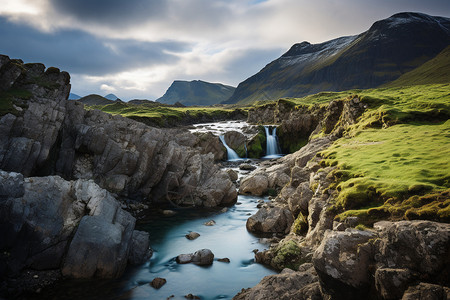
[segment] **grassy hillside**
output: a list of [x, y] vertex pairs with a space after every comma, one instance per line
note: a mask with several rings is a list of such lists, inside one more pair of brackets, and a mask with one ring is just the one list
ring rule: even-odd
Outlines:
[[90, 95], [77, 99], [76, 101], [82, 102], [84, 104], [89, 106], [98, 105], [106, 105], [114, 103], [116, 101], [111, 100], [96, 94], [90, 94]]
[[362, 223], [370, 224], [377, 220], [386, 218], [399, 219], [428, 219], [450, 223], [450, 83], [439, 85], [426, 85], [401, 88], [390, 88], [359, 91], [358, 95], [368, 108], [358, 122], [349, 129], [346, 136], [338, 140], [328, 149], [322, 152], [324, 166], [338, 166], [332, 175], [336, 182], [334, 187], [339, 193], [334, 209], [339, 213], [338, 218], [343, 219], [349, 216], [358, 216]]
[[121, 102], [117, 102], [112, 104], [102, 106], [100, 105], [90, 107], [87, 109], [98, 109], [114, 115], [120, 115], [145, 123], [149, 125], [167, 127], [185, 124], [191, 124], [197, 121], [200, 122], [205, 122], [222, 119], [231, 118], [229, 119], [241, 118], [241, 119], [245, 118], [246, 114], [245, 110], [237, 109], [239, 110], [222, 107], [177, 107], [164, 104], [159, 104], [154, 102], [147, 104], [136, 104]]
[[396, 80], [392, 82], [385, 85], [385, 87], [398, 87], [412, 85], [419, 85], [437, 83], [450, 83], [450, 46], [446, 48], [434, 58], [425, 63], [417, 68], [409, 72], [404, 74]]

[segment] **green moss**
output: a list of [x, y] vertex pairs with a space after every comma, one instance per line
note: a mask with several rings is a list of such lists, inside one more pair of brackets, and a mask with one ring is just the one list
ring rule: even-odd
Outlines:
[[295, 221], [292, 227], [292, 229], [291, 231], [296, 234], [299, 235], [305, 234], [308, 230], [308, 224], [307, 220], [304, 215], [300, 212]]
[[289, 268], [293, 270], [298, 270], [298, 267], [305, 262], [305, 261], [301, 254], [301, 250], [295, 241], [291, 240], [287, 242], [280, 243], [274, 252], [275, 256], [272, 260], [272, 265], [278, 269], [281, 270], [285, 268]]
[[266, 138], [263, 125], [262, 127], [261, 125], [258, 130], [259, 130], [258, 134], [250, 141], [247, 147], [248, 149], [248, 157], [251, 158], [260, 158], [264, 155], [265, 151], [263, 147], [266, 141]]
[[7, 91], [0, 92], [0, 116], [2, 116], [8, 113], [15, 114], [15, 116], [18, 112], [14, 107], [13, 105], [15, 101], [15, 100], [19, 99], [24, 100], [29, 100], [32, 96], [31, 92], [27, 91], [28, 90], [15, 89], [11, 89]]

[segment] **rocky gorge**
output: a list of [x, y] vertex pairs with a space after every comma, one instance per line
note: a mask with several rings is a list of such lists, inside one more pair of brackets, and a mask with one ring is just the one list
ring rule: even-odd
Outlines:
[[[167, 203], [176, 207], [206, 207], [231, 206], [236, 203], [238, 195], [271, 195], [271, 201], [258, 203], [259, 210], [246, 219], [247, 231], [264, 236], [269, 243], [268, 249], [255, 251], [255, 261], [282, 272], [264, 277], [258, 285], [243, 290], [232, 299], [443, 299], [450, 298], [450, 224], [425, 220], [387, 220], [375, 222], [372, 227], [364, 227], [358, 217], [338, 218], [335, 205], [339, 191], [335, 184], [337, 166], [324, 164], [322, 153], [357, 123], [370, 104], [356, 95], [321, 105], [301, 106], [285, 100], [250, 108], [247, 122], [255, 124], [269, 124], [277, 127], [284, 153], [293, 152], [279, 159], [259, 162], [258, 167], [241, 179], [233, 170], [223, 170], [215, 163], [225, 155], [217, 137], [207, 133], [194, 135], [183, 129], [159, 129], [119, 116], [112, 116], [97, 110], [85, 110], [81, 104], [67, 100], [70, 89], [69, 75], [54, 68], [46, 68], [41, 64], [28, 64], [0, 55], [0, 96], [3, 102], [0, 122], [0, 229], [4, 238], [0, 241], [1, 258], [0, 262], [1, 292], [10, 298], [24, 290], [35, 290], [60, 278], [116, 278], [122, 275], [127, 264], [139, 264], [148, 260], [151, 254], [148, 233], [135, 229], [136, 220], [129, 211], [135, 206]], [[180, 254], [178, 261], [199, 263], [194, 257], [205, 252], [207, 266], [215, 259], [207, 248], [191, 254]], [[227, 142], [237, 149], [247, 142], [244, 134], [227, 133]], [[257, 135], [248, 144], [250, 151], [262, 147], [264, 143]], [[29, 276], [53, 279], [24, 286]], [[241, 168], [253, 169], [252, 165]]]
[[124, 209], [136, 201], [150, 204], [169, 202], [179, 206], [228, 206], [236, 202], [237, 195], [235, 187], [228, 175], [216, 165], [212, 154], [202, 154], [200, 148], [195, 148], [199, 138], [184, 130], [160, 130], [120, 116], [112, 116], [97, 110], [84, 110], [83, 105], [74, 101], [67, 101], [70, 89], [70, 75], [55, 68], [47, 68], [41, 64], [25, 64], [21, 61], [0, 55], [0, 95], [2, 103], [2, 113], [0, 119], [0, 159], [1, 179], [0, 192], [1, 232], [4, 237], [1, 241], [2, 256], [0, 264], [2, 283], [1, 290], [13, 293], [20, 288], [15, 285], [16, 278], [30, 270], [59, 270], [66, 277], [86, 278], [95, 277], [118, 277], [123, 273], [127, 262], [138, 263], [145, 261], [149, 256], [148, 235], [134, 230], [135, 218]]

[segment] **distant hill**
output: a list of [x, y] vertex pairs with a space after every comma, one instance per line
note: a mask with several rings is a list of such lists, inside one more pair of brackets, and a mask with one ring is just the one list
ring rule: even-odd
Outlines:
[[226, 100], [232, 95], [235, 89], [234, 87], [229, 86], [217, 83], [211, 83], [198, 80], [192, 81], [174, 81], [164, 95], [155, 101], [168, 104], [174, 104], [177, 102], [187, 106], [196, 105], [207, 106], [216, 104]]
[[119, 99], [116, 95], [112, 94], [109, 94], [103, 97], [106, 98], [106, 99], [115, 101], [115, 100]]
[[401, 76], [396, 80], [385, 85], [382, 87], [393, 87], [402, 86], [417, 85], [445, 83], [450, 83], [450, 46], [448, 46], [434, 58], [426, 62], [422, 65], [411, 71], [406, 73]]
[[295, 45], [279, 58], [270, 63], [259, 72], [238, 85], [232, 97], [223, 103], [251, 103], [258, 100], [271, 100], [283, 97], [299, 97], [323, 91], [339, 91], [357, 88], [373, 88], [397, 79], [402, 75], [413, 70], [434, 57], [450, 44], [450, 18], [434, 17], [419, 13], [399, 13], [389, 18], [376, 22], [365, 32], [355, 36], [342, 37], [319, 44], [312, 44], [304, 42]]
[[106, 99], [106, 98], [96, 94], [90, 94], [90, 95], [83, 97], [77, 100], [78, 101], [84, 103], [84, 104], [89, 106], [96, 105], [105, 105], [114, 103], [117, 102], [112, 100]]
[[73, 93], [70, 93], [68, 99], [69, 100], [77, 100], [81, 98], [82, 97], [78, 95]]

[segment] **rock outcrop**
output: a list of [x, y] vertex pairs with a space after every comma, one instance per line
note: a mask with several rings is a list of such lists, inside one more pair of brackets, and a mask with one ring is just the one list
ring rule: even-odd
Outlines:
[[120, 276], [129, 260], [134, 263], [141, 263], [150, 257], [148, 233], [134, 230], [135, 218], [120, 208], [120, 203], [108, 192], [92, 181], [81, 180], [67, 181], [58, 176], [36, 177], [24, 178], [22, 174], [0, 171], [0, 212], [1, 216], [0, 229], [4, 237], [0, 242], [0, 249], [10, 254], [1, 258], [1, 278], [7, 274], [17, 274], [26, 269], [41, 270], [62, 269], [63, 274], [69, 277], [81, 278], [100, 277], [114, 278]]
[[201, 154], [193, 147], [198, 138], [186, 131], [157, 129], [120, 116], [114, 116], [95, 110], [84, 110], [82, 104], [72, 101], [66, 101], [70, 90], [69, 75], [54, 68], [47, 69], [41, 64], [24, 64], [19, 60], [11, 60], [5, 56], [1, 56], [1, 81], [4, 85], [0, 91], [5, 93], [9, 96], [8, 100], [14, 109], [0, 117], [0, 169], [22, 173], [25, 177], [32, 176], [59, 175], [68, 180], [75, 179], [92, 179], [102, 187], [109, 191], [124, 197], [146, 199], [150, 202], [170, 201], [178, 205], [205, 206], [229, 205], [235, 202], [237, 196], [233, 184], [225, 173], [214, 164], [213, 154]]

